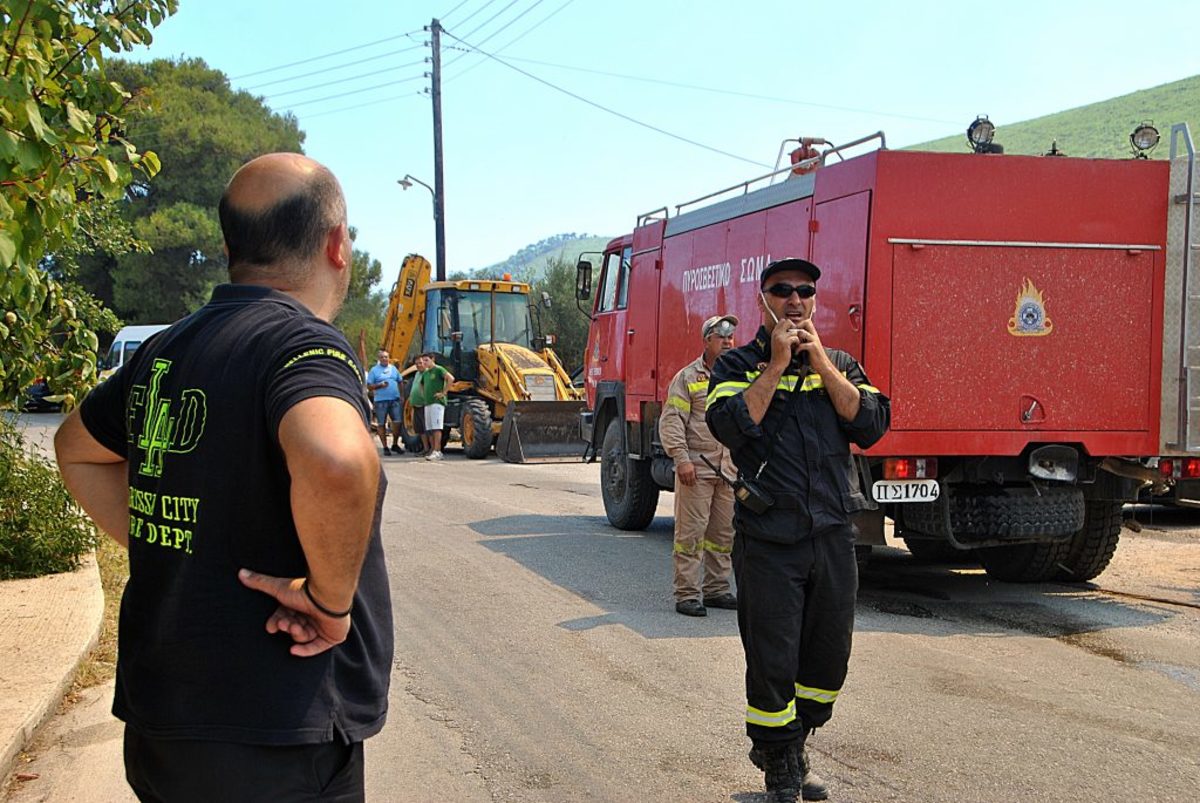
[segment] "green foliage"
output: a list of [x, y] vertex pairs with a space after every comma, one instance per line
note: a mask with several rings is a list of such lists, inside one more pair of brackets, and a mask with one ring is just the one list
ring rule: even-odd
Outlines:
[[[379, 261], [371, 258], [368, 252], [355, 248], [352, 253], [352, 268], [346, 301], [334, 322], [357, 351], [360, 345], [369, 353], [377, 348], [381, 337], [388, 299], [384, 292], [374, 290], [382, 278], [382, 266]], [[357, 230], [350, 226], [351, 240], [357, 239]]]
[[67, 404], [94, 381], [97, 340], [78, 315], [78, 307], [43, 265], [46, 256], [62, 249], [96, 217], [91, 205], [120, 199], [135, 177], [149, 179], [159, 170], [158, 157], [151, 151], [140, 152], [125, 135], [122, 119], [132, 96], [106, 74], [105, 52], [122, 52], [150, 41], [150, 29], [176, 10], [176, 0], [134, 0], [116, 5], [98, 0], [27, 0], [0, 3], [0, 316], [0, 406], [12, 404], [27, 385], [39, 375], [49, 376], [53, 387], [68, 391]]
[[538, 307], [543, 333], [556, 335], [557, 341], [554, 350], [568, 372], [573, 372], [582, 366], [590, 321], [587, 316], [577, 308], [575, 296], [576, 261], [560, 257], [549, 262], [542, 276], [532, 284], [532, 301], [540, 302], [542, 291], [549, 293], [552, 304], [550, 309]]
[[[1052, 142], [1067, 156], [1098, 158], [1130, 158], [1129, 134], [1143, 121], [1153, 121], [1163, 137], [1159, 145], [1150, 158], [1169, 158], [1170, 125], [1187, 121], [1195, 137], [1200, 130], [1200, 75], [1186, 79], [1027, 121], [1010, 123], [999, 119], [992, 119], [997, 127], [995, 141], [1003, 145], [1006, 154], [1042, 155], [1051, 149]], [[912, 150], [951, 152], [968, 152], [965, 133], [969, 120], [964, 120], [962, 134], [912, 146]]]
[[29, 455], [9, 418], [0, 416], [0, 550], [0, 580], [31, 577], [73, 570], [78, 567], [81, 557], [97, 546], [98, 534], [88, 518], [75, 504], [63, 485], [56, 469], [46, 459]]
[[133, 232], [149, 249], [142, 252], [119, 252], [101, 247], [90, 257], [80, 259], [79, 280], [101, 299], [111, 302], [118, 314], [132, 323], [158, 323], [176, 320], [206, 302], [213, 286], [228, 278], [216, 208], [230, 176], [249, 159], [267, 152], [284, 151], [301, 152], [304, 137], [292, 115], [276, 115], [256, 96], [232, 89], [225, 74], [209, 67], [201, 58], [135, 63], [113, 60], [109, 72], [142, 101], [140, 108], [127, 117], [129, 135], [159, 153], [163, 167], [153, 182], [138, 180], [131, 186], [121, 210]]

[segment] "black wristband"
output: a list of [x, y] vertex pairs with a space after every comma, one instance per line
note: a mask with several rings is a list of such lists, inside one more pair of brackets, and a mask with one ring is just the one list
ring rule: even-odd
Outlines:
[[307, 598], [317, 610], [326, 616], [333, 618], [344, 618], [350, 615], [353, 609], [353, 604], [343, 612], [334, 611], [326, 607], [316, 600], [309, 586], [307, 576], [302, 583], [302, 588]]

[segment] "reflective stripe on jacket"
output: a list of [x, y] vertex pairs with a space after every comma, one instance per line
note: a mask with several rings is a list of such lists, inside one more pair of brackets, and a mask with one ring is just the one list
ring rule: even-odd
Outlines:
[[728, 477], [732, 478], [736, 471], [728, 451], [713, 435], [705, 421], [710, 374], [701, 356], [681, 369], [670, 382], [659, 421], [659, 435], [663, 448], [677, 466], [684, 461], [694, 463], [698, 477], [711, 478], [716, 475], [701, 459], [701, 455], [707, 456], [714, 465], [719, 465]]

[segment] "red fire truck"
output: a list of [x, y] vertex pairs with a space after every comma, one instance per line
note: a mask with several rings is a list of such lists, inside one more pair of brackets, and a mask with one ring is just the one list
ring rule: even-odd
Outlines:
[[[641, 215], [632, 234], [612, 240], [600, 258], [594, 295], [591, 257], [577, 265], [577, 295], [593, 301], [584, 370], [588, 403], [580, 424], [592, 460], [599, 459], [607, 518], [619, 529], [643, 529], [652, 520], [660, 490], [673, 489], [673, 470], [658, 441], [657, 422], [672, 374], [700, 353], [700, 325], [710, 315], [734, 313], [742, 320], [738, 341], [749, 341], [762, 318], [757, 302], [760, 270], [773, 259], [799, 255], [822, 267], [815, 323], [824, 343], [851, 352], [892, 402], [892, 431], [858, 460], [862, 487], [879, 508], [859, 517], [863, 544], [882, 544], [885, 514], [915, 555], [936, 559], [968, 552], [994, 577], [1008, 581], [1089, 580], [1105, 570], [1120, 537], [1123, 505], [1149, 484], [1161, 493], [1176, 479], [1200, 478], [1200, 271], [1191, 267], [1197, 168], [1187, 126], [1173, 127], [1170, 160], [1005, 156], [995, 144], [959, 154], [887, 150], [882, 133], [840, 147], [805, 139], [788, 166], [689, 203]], [[1140, 128], [1133, 153], [1151, 138]], [[849, 147], [866, 148], [879, 147], [849, 158]]]

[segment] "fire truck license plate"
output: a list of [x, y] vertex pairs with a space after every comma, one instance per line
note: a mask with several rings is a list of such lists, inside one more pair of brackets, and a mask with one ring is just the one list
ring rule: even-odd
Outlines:
[[884, 503], [927, 502], [935, 500], [939, 497], [940, 489], [936, 479], [924, 479], [922, 480], [890, 480], [876, 481], [872, 487], [872, 494], [875, 501]]

